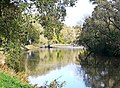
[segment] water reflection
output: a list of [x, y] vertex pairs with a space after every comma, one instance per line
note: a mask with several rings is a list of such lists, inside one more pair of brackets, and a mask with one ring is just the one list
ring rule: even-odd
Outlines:
[[[47, 80], [48, 84], [54, 80], [55, 79], [56, 79], [58, 80], [57, 81], [61, 82], [66, 81], [66, 85], [62, 88], [89, 88], [87, 87], [86, 86], [83, 80], [83, 73], [81, 72], [80, 74], [79, 70], [82, 68], [78, 65], [73, 64], [69, 64], [65, 66], [64, 66], [59, 69], [52, 70], [48, 73], [43, 75], [37, 76], [39, 77], [30, 76], [29, 79], [32, 84], [38, 84], [40, 87], [40, 85], [44, 85], [44, 84]], [[58, 79], [56, 78], [60, 78]]]
[[89, 86], [93, 88], [120, 88], [120, 60], [117, 58], [107, 58], [109, 57], [104, 58], [99, 56], [89, 56], [89, 57], [85, 59], [86, 58], [81, 58], [80, 61], [81, 59], [80, 63], [81, 67], [84, 72], [84, 80], [87, 86]]
[[[89, 56], [86, 58], [87, 55], [85, 54], [78, 54], [82, 51], [78, 50], [62, 49], [63, 50], [57, 49], [59, 50], [53, 49], [50, 50], [46, 49], [42, 49], [44, 50], [26, 52], [24, 56], [23, 54], [23, 58], [21, 62], [21, 66], [29, 75], [29, 81], [33, 84], [43, 85], [46, 82], [44, 81], [48, 81], [48, 83], [59, 77], [60, 77], [59, 81], [64, 82], [62, 81], [66, 81], [66, 84], [64, 88], [120, 88], [120, 60], [116, 58], [107, 58], [93, 55]], [[77, 60], [77, 64], [76, 62]], [[79, 60], [79, 64], [78, 62]]]
[[51, 70], [55, 69], [59, 69], [64, 66], [70, 63], [73, 63], [75, 61], [75, 57], [78, 55], [79, 51], [80, 50], [68, 50], [64, 49], [60, 50], [61, 49], [57, 50], [59, 49], [50, 49], [52, 50], [46, 49], [42, 49], [38, 51], [33, 51], [27, 52], [25, 53], [24, 58], [22, 62], [24, 62], [25, 66], [25, 70], [29, 75], [38, 76], [44, 74], [45, 74]]

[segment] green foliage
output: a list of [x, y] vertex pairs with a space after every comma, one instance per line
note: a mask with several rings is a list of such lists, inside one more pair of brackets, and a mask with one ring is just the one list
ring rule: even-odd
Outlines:
[[32, 88], [32, 86], [28, 84], [24, 84], [20, 82], [17, 78], [9, 76], [9, 75], [2, 72], [0, 72], [0, 87], [3, 88]]
[[21, 71], [23, 70], [18, 68], [20, 68], [20, 58], [22, 57], [20, 57], [22, 53], [21, 46], [20, 48], [18, 44], [18, 47], [17, 45], [13, 43], [9, 45], [10, 50], [9, 51], [6, 56], [7, 56], [6, 63], [8, 67], [15, 70], [15, 72]]
[[56, 39], [55, 42], [59, 42], [56, 40], [60, 40], [60, 32], [62, 28], [63, 23], [62, 25], [61, 21], [63, 21], [66, 15], [66, 11], [65, 7], [68, 6], [73, 6], [77, 0], [67, 0], [69, 1], [63, 0], [56, 0], [52, 1], [48, 0], [30, 0], [29, 2], [26, 0], [18, 1], [12, 0], [7, 0], [3, 1], [4, 0], [0, 1], [0, 12], [1, 10], [0, 19], [0, 34], [1, 34], [0, 38], [1, 42], [1, 45], [2, 47], [4, 43], [6, 47], [9, 43], [9, 42], [18, 43], [24, 45], [29, 44], [30, 41], [34, 43], [35, 40], [35, 42], [37, 41], [39, 32], [35, 30], [33, 30], [34, 28], [31, 24], [32, 22], [30, 17], [34, 11], [32, 10], [33, 6], [35, 6], [37, 11], [37, 15], [35, 15], [36, 20], [39, 21], [39, 22], [45, 30], [44, 32], [44, 36], [47, 37], [48, 40]]
[[[65, 25], [63, 25], [62, 29], [59, 30], [55, 29], [50, 33], [52, 34], [51, 36], [49, 31], [49, 33], [47, 33], [47, 29], [46, 31], [37, 21], [34, 23], [33, 22], [33, 27], [38, 30], [39, 30], [40, 35], [39, 38], [39, 43], [42, 44], [48, 44], [48, 42], [53, 44], [60, 43], [66, 44], [64, 43], [68, 44], [73, 43], [78, 35], [79, 32], [80, 34], [81, 28], [80, 26], [70, 27], [69, 27]], [[48, 40], [47, 35], [50, 37], [52, 37], [51, 40]]]
[[69, 43], [67, 44], [73, 43], [78, 35], [78, 33], [80, 33], [81, 26], [80, 28], [80, 26], [76, 27], [69, 27], [65, 25], [64, 24], [62, 31], [61, 29], [61, 34], [62, 42], [65, 43]]
[[0, 16], [0, 32], [1, 46], [5, 47], [11, 43], [15, 43], [16, 45], [16, 43], [20, 45], [21, 44], [26, 44], [26, 42], [30, 39], [34, 40], [32, 39], [34, 38], [35, 40], [37, 33], [35, 29], [33, 31], [32, 26], [27, 17], [27, 16], [24, 15], [24, 16], [20, 13], [23, 13], [18, 9], [19, 8], [13, 5], [15, 4], [11, 4], [7, 6], [5, 6], [7, 7], [3, 6], [2, 11], [2, 16]]
[[8, 3], [6, 2], [7, 0], [5, 2], [3, 1], [0, 2], [0, 12], [1, 10], [0, 19], [0, 47], [5, 53], [7, 57], [6, 62], [7, 65], [11, 68], [15, 70], [17, 72], [22, 70], [18, 69], [19, 68], [20, 60], [20, 55], [22, 51], [21, 46], [23, 46], [27, 44], [30, 44], [29, 40], [30, 41], [31, 39], [31, 43], [36, 43], [38, 40], [39, 36], [39, 32], [33, 28], [32, 24], [30, 22], [30, 16], [25, 15], [25, 13], [23, 16], [21, 9], [16, 4], [9, 1]]
[[120, 44], [119, 40], [120, 36], [120, 30], [119, 25], [120, 27], [120, 20], [119, 22], [120, 14], [119, 16], [120, 11], [119, 9], [120, 1], [110, 1], [104, 0], [106, 1], [95, 0], [96, 4], [96, 8], [95, 6], [94, 10], [92, 14], [92, 17], [90, 17], [86, 19], [82, 29], [82, 32], [78, 38], [78, 44], [82, 44], [83, 45], [91, 51], [93, 51], [95, 53], [104, 55], [113, 56], [119, 56], [120, 54]]
[[46, 39], [50, 40], [48, 41], [55, 40], [53, 41], [57, 43], [58, 41], [56, 40], [61, 40], [60, 37], [60, 32], [62, 28], [63, 24], [60, 22], [64, 21], [66, 14], [66, 8], [64, 7], [70, 6], [74, 6], [76, 1], [78, 0], [66, 0], [68, 1], [64, 0], [56, 0], [52, 1], [48, 0], [37, 0], [35, 3], [35, 4], [37, 8], [37, 10], [40, 14], [41, 15], [37, 15], [36, 18], [45, 30], [44, 32], [44, 36], [48, 38]]

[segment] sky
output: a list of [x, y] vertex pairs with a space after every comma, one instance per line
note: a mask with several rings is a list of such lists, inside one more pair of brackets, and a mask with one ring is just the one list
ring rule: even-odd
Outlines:
[[74, 7], [67, 7], [66, 9], [67, 15], [65, 19], [65, 22], [64, 23], [68, 26], [74, 26], [80, 24], [81, 26], [84, 21], [84, 18], [91, 15], [94, 8], [94, 4], [93, 6], [89, 1], [90, 0], [78, 0], [78, 1]]

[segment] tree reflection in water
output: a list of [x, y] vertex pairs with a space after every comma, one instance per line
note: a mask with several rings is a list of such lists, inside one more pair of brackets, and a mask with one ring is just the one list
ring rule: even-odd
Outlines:
[[33, 75], [37, 77], [37, 76], [41, 75], [46, 74], [50, 71], [57, 68], [58, 69], [59, 69], [64, 66], [68, 64], [69, 63], [73, 62], [75, 58], [75, 56], [77, 56], [79, 52], [79, 50], [74, 50], [76, 51], [72, 50], [62, 49], [63, 50], [55, 49], [43, 49], [42, 51], [42, 49], [38, 51], [34, 51], [26, 52], [24, 56], [23, 54], [23, 60], [22, 58], [21, 65], [24, 70], [25, 68], [25, 72], [26, 72], [30, 75], [32, 76]]
[[88, 58], [84, 58], [82, 57], [81, 59], [81, 55], [79, 55], [80, 61], [80, 63], [81, 67], [84, 72], [84, 79], [83, 79], [86, 85], [86, 86], [94, 88], [120, 88], [120, 59], [118, 58], [114, 58], [104, 57], [96, 56], [92, 55], [87, 57]]
[[[65, 67], [72, 62], [74, 63], [75, 57], [78, 64], [79, 61], [79, 63], [77, 66], [76, 64], [70, 65], [70, 67], [72, 66], [74, 70], [72, 70], [76, 78], [76, 75], [79, 80], [75, 79], [78, 81], [82, 81], [83, 80], [86, 86], [92, 88], [120, 88], [120, 59], [118, 58], [113, 58], [96, 56], [92, 55], [85, 58], [85, 55], [80, 54], [79, 57], [79, 59], [76, 57], [80, 51], [68, 50], [39, 50], [41, 51], [33, 52], [29, 53], [28, 58], [28, 60], [26, 54], [24, 55], [26, 56], [22, 58], [26, 58], [21, 61], [21, 65], [26, 72], [31, 76], [35, 76], [36, 77], [45, 74], [49, 73], [48, 72], [57, 68], [58, 69], [65, 66]], [[82, 84], [75, 84], [74, 82], [73, 86], [78, 85], [77, 88]], [[66, 74], [68, 74], [67, 71]], [[64, 81], [67, 79], [63, 80]], [[72, 69], [71, 67], [70, 69]], [[60, 69], [59, 71], [61, 71]], [[73, 80], [75, 80], [74, 78]], [[84, 79], [81, 79], [82, 78]]]
[[[28, 73], [31, 71], [29, 70], [34, 70], [38, 65], [40, 60], [39, 59], [39, 53], [36, 53], [39, 51], [27, 51], [29, 52], [24, 52], [24, 54], [20, 57], [22, 57], [20, 61], [21, 63], [20, 64], [20, 68], [24, 71]], [[30, 65], [29, 66], [29, 64], [30, 64]]]

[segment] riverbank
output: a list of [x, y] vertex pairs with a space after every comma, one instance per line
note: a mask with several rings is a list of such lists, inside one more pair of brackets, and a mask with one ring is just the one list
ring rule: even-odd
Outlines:
[[0, 52], [0, 88], [33, 88], [32, 85], [31, 86], [28, 82], [28, 78], [27, 74], [23, 73], [25, 72], [20, 72], [16, 73], [13, 69], [11, 69], [6, 65], [5, 61], [6, 57], [4, 53], [1, 51]]
[[27, 74], [23, 73], [25, 72], [20, 72], [16, 73], [13, 69], [10, 69], [7, 65], [3, 64], [5, 65], [0, 64], [0, 88], [32, 88], [32, 84], [31, 86], [28, 82], [28, 78]]
[[[5, 56], [3, 52], [0, 52], [0, 87], [4, 88], [8, 88], [9, 85], [10, 87], [13, 86], [12, 88], [21, 88], [19, 86], [23, 87], [24, 88], [30, 88], [33, 86], [31, 85], [26, 81], [28, 81], [27, 78], [28, 78], [25, 73], [16, 73], [13, 69], [9, 69], [6, 64], [5, 61]], [[68, 44], [52, 44], [52, 48], [58, 48], [59, 49], [64, 48], [67, 49], [65, 48], [70, 49], [81, 48], [83, 47], [79, 47]], [[29, 45], [25, 46], [27, 49], [32, 51], [39, 50], [41, 48], [40, 45], [36, 44], [37, 45]], [[26, 82], [25, 84], [23, 83]]]
[[0, 88], [31, 88], [33, 87], [29, 84], [23, 83], [14, 76], [10, 76], [10, 75], [4, 72], [0, 71]]
[[73, 44], [50, 44], [48, 45], [40, 45], [40, 48], [51, 48], [64, 49], [85, 49], [85, 47], [76, 45], [75, 44], [71, 45]]
[[32, 51], [40, 49], [39, 45], [37, 44], [35, 45], [26, 45], [25, 48], [29, 49], [27, 50], [32, 50]]
[[85, 49], [85, 47], [84, 46], [80, 46], [73, 44], [74, 45], [70, 44], [49, 44], [41, 45], [38, 44], [34, 45], [28, 45], [24, 47], [28, 50], [36, 51], [34, 50], [39, 50], [41, 48], [49, 48], [62, 49]]

